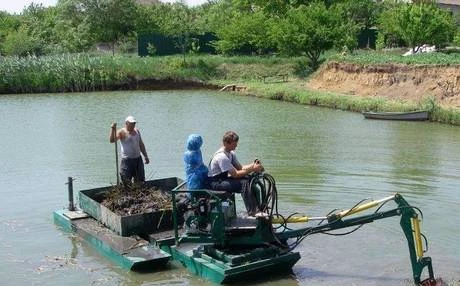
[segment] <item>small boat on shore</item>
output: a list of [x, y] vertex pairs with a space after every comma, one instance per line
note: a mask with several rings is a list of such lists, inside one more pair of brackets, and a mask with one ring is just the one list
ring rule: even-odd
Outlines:
[[413, 121], [423, 121], [428, 120], [429, 112], [427, 111], [422, 111], [400, 112], [375, 112], [370, 111], [366, 112], [362, 112], [363, 116], [368, 119], [373, 119], [392, 120]]

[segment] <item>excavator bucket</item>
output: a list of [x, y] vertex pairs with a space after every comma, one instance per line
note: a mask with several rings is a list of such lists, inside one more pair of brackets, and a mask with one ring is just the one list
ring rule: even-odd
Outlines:
[[446, 285], [440, 278], [436, 279], [431, 278], [427, 278], [419, 283], [419, 286], [442, 286]]

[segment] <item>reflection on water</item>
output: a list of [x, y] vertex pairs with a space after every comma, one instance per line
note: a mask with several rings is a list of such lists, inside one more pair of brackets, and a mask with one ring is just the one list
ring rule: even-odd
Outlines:
[[[436, 192], [436, 185], [431, 183], [439, 176], [439, 158], [437, 150], [439, 145], [438, 138], [434, 137], [433, 132], [421, 132], [415, 133], [410, 130], [412, 127], [410, 122], [405, 124], [400, 124], [394, 128], [389, 143], [394, 152], [391, 161], [392, 171], [394, 178], [394, 184], [402, 190], [421, 193]], [[431, 127], [436, 125], [430, 125], [427, 129]]]
[[79, 252], [78, 249], [77, 241], [78, 241], [77, 237], [76, 237], [72, 235], [70, 239], [71, 239], [72, 247], [71, 254], [70, 252], [70, 257], [74, 259], [75, 258], [77, 257]]
[[[164, 92], [123, 92], [44, 95], [6, 95], [0, 97], [0, 113], [5, 124], [1, 127], [0, 179], [2, 183], [0, 209], [0, 276], [9, 278], [5, 285], [116, 285], [213, 285], [187, 272], [181, 265], [172, 262], [167, 271], [141, 274], [118, 268], [77, 237], [63, 232], [52, 224], [52, 211], [67, 206], [67, 177], [74, 177], [76, 190], [108, 185], [115, 182], [115, 159], [113, 145], [108, 143], [110, 123], [116, 120], [120, 126], [127, 114], [135, 115], [152, 163], [146, 166], [146, 175], [150, 179], [174, 176], [183, 177], [182, 157], [186, 138], [191, 133], [199, 133], [205, 138], [202, 150], [205, 163], [220, 145], [223, 132], [232, 128], [240, 134], [238, 154], [241, 161], [250, 162], [256, 157], [261, 159], [266, 169], [277, 181], [280, 211], [286, 215], [296, 212], [312, 216], [322, 216], [334, 209], [346, 209], [367, 198], [377, 199], [399, 192], [411, 203], [421, 208], [424, 214], [423, 229], [429, 241], [429, 254], [433, 259], [434, 273], [448, 281], [458, 280], [460, 265], [460, 246], [457, 242], [459, 219], [456, 211], [459, 203], [460, 175], [459, 128], [425, 122], [395, 122], [366, 120], [359, 114], [205, 91], [168, 91]], [[390, 218], [364, 226], [353, 234], [341, 237], [318, 235], [308, 236], [297, 249], [302, 257], [293, 270], [294, 274], [247, 283], [265, 285], [411, 285], [411, 270], [407, 246], [397, 218]]]

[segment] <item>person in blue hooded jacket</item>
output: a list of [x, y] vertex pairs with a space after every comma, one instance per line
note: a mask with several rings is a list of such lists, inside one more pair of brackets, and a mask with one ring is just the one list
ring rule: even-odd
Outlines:
[[186, 150], [183, 157], [185, 165], [185, 169], [186, 177], [187, 188], [190, 190], [207, 188], [207, 178], [208, 168], [204, 165], [202, 157], [201, 148], [203, 141], [201, 136], [197, 134], [191, 134], [188, 138], [186, 144]]

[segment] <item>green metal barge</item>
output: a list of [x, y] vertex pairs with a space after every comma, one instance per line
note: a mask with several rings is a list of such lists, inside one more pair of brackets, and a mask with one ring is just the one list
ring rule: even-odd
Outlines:
[[[334, 212], [322, 217], [308, 217], [284, 216], [278, 213], [276, 185], [271, 176], [265, 174], [255, 177], [251, 186], [256, 193], [265, 215], [257, 217], [244, 217], [236, 215], [234, 194], [230, 194], [206, 190], [187, 190], [183, 181], [178, 178], [171, 178], [149, 181], [145, 184], [161, 187], [172, 194], [172, 209], [159, 211], [140, 215], [121, 217], [114, 214], [100, 204], [100, 199], [111, 187], [79, 191], [80, 210], [73, 207], [73, 193], [71, 181], [69, 177], [69, 209], [54, 211], [54, 222], [65, 230], [75, 232], [104, 255], [121, 266], [135, 271], [141, 269], [154, 271], [167, 267], [169, 261], [174, 260], [180, 262], [191, 272], [216, 283], [230, 283], [263, 276], [264, 273], [290, 273], [294, 265], [302, 257], [294, 249], [306, 236], [348, 228], [357, 228], [361, 225], [393, 216], [401, 216], [400, 224], [407, 240], [415, 285], [437, 285], [433, 272], [431, 258], [424, 256], [424, 244], [425, 236], [421, 234], [418, 208], [412, 207], [401, 195], [397, 194], [378, 200], [358, 204], [350, 209]], [[397, 206], [393, 209], [382, 211], [383, 205], [393, 200]], [[286, 225], [300, 222], [301, 227], [295, 228]], [[358, 215], [373, 208], [377, 208], [374, 212]]]

